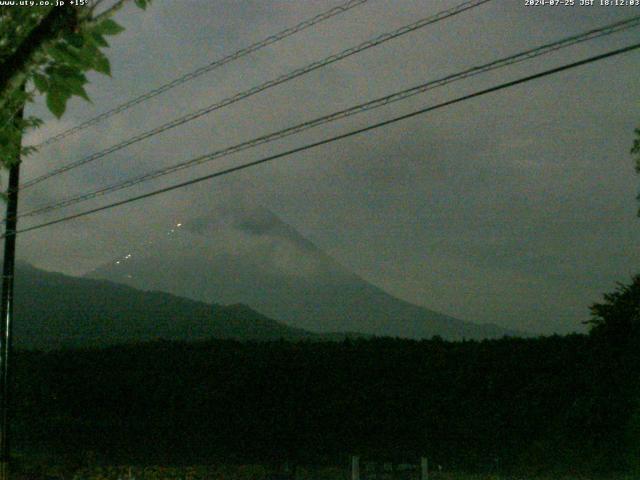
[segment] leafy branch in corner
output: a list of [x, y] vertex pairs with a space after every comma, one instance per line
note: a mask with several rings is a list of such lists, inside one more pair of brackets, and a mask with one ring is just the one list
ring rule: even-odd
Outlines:
[[[125, 4], [126, 0], [119, 0], [101, 13], [95, 12], [101, 1], [96, 1], [91, 7], [57, 6], [24, 8], [14, 7], [0, 7], [0, 165], [7, 168], [19, 161], [21, 157], [33, 152], [33, 148], [21, 148], [21, 138], [27, 130], [39, 127], [43, 123], [39, 117], [22, 117], [22, 108], [39, 94], [45, 95], [47, 108], [59, 119], [65, 112], [68, 100], [74, 96], [90, 101], [84, 86], [89, 82], [85, 74], [92, 71], [111, 76], [111, 65], [103, 50], [110, 46], [106, 38], [120, 33], [125, 29], [111, 18]], [[133, 0], [139, 8], [145, 9], [152, 0]]]

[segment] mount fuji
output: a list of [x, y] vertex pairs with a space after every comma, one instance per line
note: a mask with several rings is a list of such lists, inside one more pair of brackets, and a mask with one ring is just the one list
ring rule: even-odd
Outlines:
[[263, 208], [236, 206], [219, 209], [215, 216], [174, 225], [164, 234], [135, 246], [121, 256], [86, 274], [89, 278], [121, 283], [139, 289], [165, 292], [203, 302], [223, 304], [245, 304], [265, 315], [289, 326], [318, 333], [345, 332], [419, 339], [437, 335], [450, 340], [495, 338], [507, 335], [524, 335], [492, 324], [479, 324], [454, 318], [402, 300], [373, 285], [342, 266], [270, 211]]

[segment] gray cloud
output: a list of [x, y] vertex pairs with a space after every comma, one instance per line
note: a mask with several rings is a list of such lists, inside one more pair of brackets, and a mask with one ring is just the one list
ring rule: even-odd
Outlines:
[[[451, 107], [257, 168], [23, 236], [18, 246], [21, 257], [42, 267], [79, 275], [118, 255], [141, 239], [161, 234], [174, 222], [212, 216], [226, 202], [266, 206], [355, 273], [403, 298], [461, 318], [544, 332], [575, 330], [588, 315], [588, 305], [637, 270], [640, 259], [635, 197], [638, 187], [628, 150], [640, 118], [639, 54], [633, 53]], [[20, 199], [24, 210], [267, 133], [350, 105], [638, 13], [632, 8], [527, 8], [520, 2], [497, 0], [488, 5], [363, 53], [118, 153], [33, 188]], [[157, 1], [146, 13], [126, 8], [118, 17], [128, 30], [112, 42], [113, 79], [92, 76], [91, 105], [75, 99], [62, 121], [51, 120], [28, 140], [36, 142], [176, 76], [339, 3], [335, 1]], [[42, 152], [25, 162], [25, 180], [197, 108], [458, 2], [371, 0], [368, 4], [181, 87]], [[638, 34], [634, 30], [454, 85], [251, 151], [154, 181], [148, 186], [111, 195], [68, 210], [72, 212], [297, 146], [497, 83], [630, 43]], [[270, 225], [256, 220], [240, 225], [246, 235], [267, 232]]]

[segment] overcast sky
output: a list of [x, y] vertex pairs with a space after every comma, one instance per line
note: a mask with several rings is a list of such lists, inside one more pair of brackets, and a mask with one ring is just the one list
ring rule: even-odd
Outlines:
[[[252, 169], [21, 236], [18, 243], [19, 257], [43, 268], [79, 275], [119, 255], [139, 239], [164, 233], [173, 223], [216, 213], [216, 205], [240, 200], [267, 207], [347, 268], [401, 298], [462, 319], [545, 333], [575, 331], [588, 316], [588, 306], [639, 271], [638, 181], [629, 152], [635, 127], [640, 126], [640, 55], [637, 51], [482, 97]], [[488, 4], [359, 54], [34, 187], [21, 196], [21, 211], [202, 154], [333, 111], [627, 17], [640, 14], [640, 7], [525, 7], [525, 0], [494, 0]], [[39, 105], [31, 110], [46, 119], [46, 125], [26, 139], [33, 144], [145, 91], [336, 5], [341, 1], [209, 0], [156, 0], [146, 12], [128, 6], [115, 17], [127, 30], [111, 40], [112, 78], [92, 74], [88, 91], [93, 104], [74, 98], [62, 120], [56, 120]], [[370, 0], [363, 5], [186, 84], [40, 152], [24, 162], [23, 181], [313, 61], [461, 2], [457, 1]], [[254, 159], [436, 103], [504, 81], [630, 44], [640, 38], [637, 28], [453, 85], [368, 113], [64, 210], [70, 213]], [[21, 228], [59, 216], [62, 212], [21, 220]]]

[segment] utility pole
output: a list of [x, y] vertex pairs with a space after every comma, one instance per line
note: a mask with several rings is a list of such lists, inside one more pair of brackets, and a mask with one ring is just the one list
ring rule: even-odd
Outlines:
[[[14, 287], [15, 254], [21, 141], [22, 137], [18, 139], [17, 159], [1, 159], [5, 165], [9, 165], [9, 181], [7, 195], [6, 222], [4, 240], [4, 251], [0, 313], [0, 480], [9, 480], [10, 446], [10, 406], [12, 354], [12, 334], [14, 307], [13, 291]], [[78, 17], [77, 8], [70, 6], [63, 8], [52, 7], [49, 12], [16, 49], [0, 66], [0, 92], [6, 92], [16, 75], [23, 71], [28, 64], [47, 41], [55, 37], [63, 29], [72, 29], [77, 25]], [[24, 104], [17, 113], [13, 121], [22, 123]], [[24, 92], [25, 85], [21, 85]]]
[[[0, 316], [0, 480], [8, 480], [9, 476], [10, 448], [9, 440], [10, 412], [10, 392], [11, 388], [10, 375], [10, 367], [12, 367], [12, 333], [14, 306], [13, 296], [17, 216], [20, 162], [19, 152], [18, 157], [9, 169], [9, 181], [7, 193], [6, 223], [5, 228], [4, 251]], [[16, 120], [21, 120], [23, 112], [22, 108], [16, 116]]]

